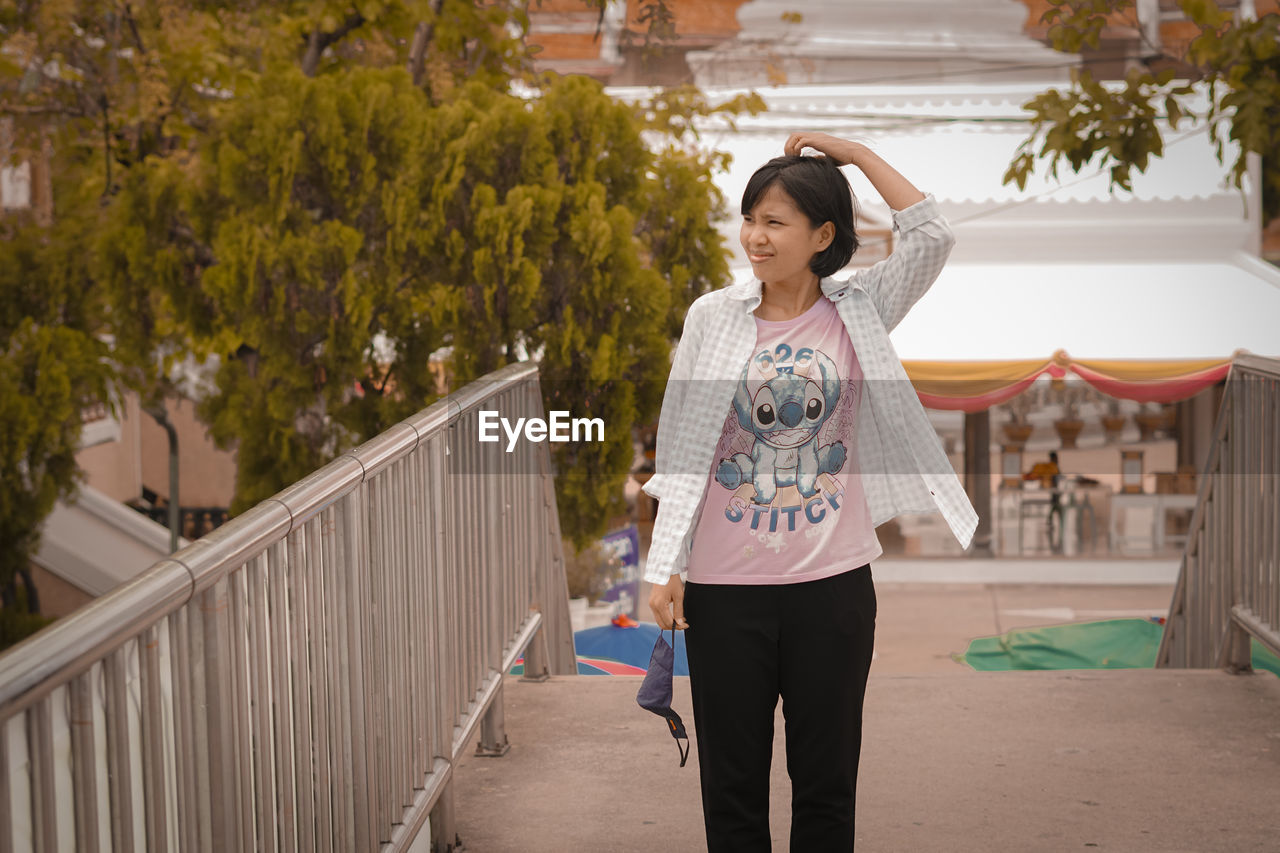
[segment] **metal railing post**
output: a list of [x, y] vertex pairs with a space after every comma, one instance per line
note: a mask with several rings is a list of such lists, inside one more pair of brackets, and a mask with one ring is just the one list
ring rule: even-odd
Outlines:
[[549, 655], [547, 647], [547, 629], [544, 623], [535, 634], [525, 653], [524, 660], [524, 670], [521, 681], [542, 682], [550, 679], [549, 666]]
[[461, 842], [457, 834], [454, 809], [453, 783], [451, 781], [445, 784], [435, 804], [430, 811], [431, 853], [451, 853], [462, 848]]
[[476, 757], [502, 757], [510, 751], [510, 745], [505, 730], [503, 690], [500, 685], [489, 708], [481, 720], [479, 737], [475, 753]]

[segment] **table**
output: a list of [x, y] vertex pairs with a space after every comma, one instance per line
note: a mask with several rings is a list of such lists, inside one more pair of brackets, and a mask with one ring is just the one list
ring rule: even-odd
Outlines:
[[[1005, 540], [1007, 536], [1006, 527], [1016, 527], [1016, 554], [1025, 554], [1026, 544], [1024, 534], [1027, 519], [1042, 525], [1047, 524], [1053, 490], [1030, 485], [1024, 489], [1000, 489], [997, 499], [997, 550], [1001, 555], [1009, 553]], [[1083, 550], [1084, 535], [1081, 514], [1089, 515], [1090, 530], [1095, 530], [1093, 519], [1093, 507], [1074, 477], [1066, 476], [1059, 489], [1061, 495], [1060, 534], [1060, 553], [1073, 557]], [[1090, 554], [1096, 549], [1096, 530], [1090, 543]], [[1049, 541], [1050, 552], [1053, 552], [1053, 543]]]
[[[1122, 551], [1130, 541], [1147, 541], [1155, 552], [1162, 551], [1166, 543], [1185, 544], [1187, 536], [1183, 534], [1168, 535], [1167, 530], [1167, 511], [1171, 509], [1194, 509], [1198, 496], [1193, 494], [1153, 494], [1141, 493], [1133, 494], [1117, 493], [1112, 496], [1111, 501], [1109, 533], [1112, 546], [1115, 550]], [[1129, 510], [1151, 508], [1153, 517], [1149, 540], [1145, 535], [1136, 536], [1127, 529], [1124, 537], [1120, 536], [1118, 522], [1120, 514]]]

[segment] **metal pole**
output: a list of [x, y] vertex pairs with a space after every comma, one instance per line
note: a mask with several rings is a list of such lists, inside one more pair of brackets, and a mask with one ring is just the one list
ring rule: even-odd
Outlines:
[[168, 434], [169, 454], [168, 527], [170, 531], [170, 553], [176, 552], [179, 546], [180, 528], [179, 473], [178, 440], [176, 430], [168, 418], [165, 410], [162, 405], [144, 409]]

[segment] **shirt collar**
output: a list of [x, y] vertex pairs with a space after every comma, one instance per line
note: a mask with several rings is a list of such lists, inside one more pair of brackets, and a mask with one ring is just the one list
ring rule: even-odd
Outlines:
[[[752, 313], [760, 304], [762, 300], [762, 283], [754, 277], [749, 280], [731, 285], [725, 291], [727, 297], [741, 302], [743, 312]], [[827, 277], [820, 280], [820, 287], [824, 295], [833, 302], [843, 298], [849, 289], [857, 288], [862, 289], [853, 281], [839, 281], [831, 277]]]

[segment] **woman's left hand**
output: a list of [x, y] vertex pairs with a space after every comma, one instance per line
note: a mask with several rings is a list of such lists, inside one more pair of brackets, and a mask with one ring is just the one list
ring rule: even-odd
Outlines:
[[800, 155], [803, 148], [807, 147], [815, 149], [830, 158], [841, 166], [854, 163], [862, 152], [869, 150], [863, 144], [819, 132], [798, 132], [790, 135], [785, 144], [784, 149], [785, 154], [793, 156]]

